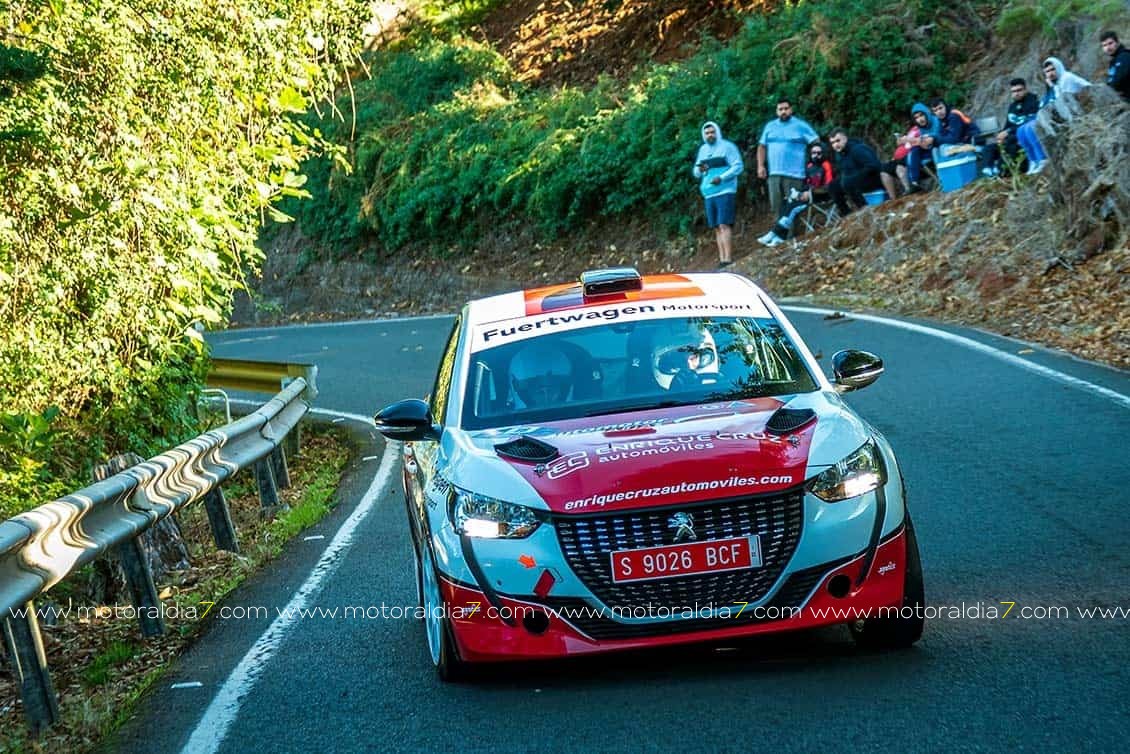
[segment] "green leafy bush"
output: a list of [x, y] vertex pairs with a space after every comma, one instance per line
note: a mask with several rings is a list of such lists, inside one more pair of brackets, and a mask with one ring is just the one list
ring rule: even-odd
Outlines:
[[1013, 0], [1004, 9], [997, 21], [996, 30], [1003, 37], [1023, 41], [1038, 35], [1054, 38], [1061, 25], [1068, 22], [1076, 22], [1083, 18], [1094, 19], [1104, 25], [1112, 25], [1119, 20], [1126, 21], [1129, 12], [1125, 0]]
[[[203, 374], [205, 348], [193, 325], [222, 323], [233, 291], [260, 261], [255, 239], [264, 218], [287, 219], [273, 205], [282, 198], [306, 195], [300, 163], [326, 146], [318, 133], [298, 118], [312, 102], [331, 98], [344, 65], [354, 61], [369, 4], [363, 0], [18, 0], [8, 5], [0, 43], [0, 405], [5, 413], [0, 451], [0, 514], [7, 514], [89, 479], [89, 466], [104, 456], [129, 449], [146, 455], [194, 432], [191, 397]], [[35, 429], [45, 420], [52, 431]]]
[[[773, 116], [777, 94], [793, 97], [797, 111], [823, 132], [840, 123], [863, 135], [886, 135], [905, 124], [911, 103], [937, 94], [959, 102], [969, 86], [953, 72], [979, 48], [975, 33], [985, 33], [969, 2], [945, 8], [918, 0], [831, 0], [819, 3], [792, 3], [769, 15], [749, 15], [742, 31], [724, 45], [707, 39], [697, 55], [680, 63], [648, 66], [627, 83], [604, 79], [591, 88], [537, 89], [517, 83], [501, 59], [451, 26], [417, 28], [392, 49], [376, 52], [370, 61], [373, 77], [355, 85], [356, 136], [339, 128], [325, 130], [349, 145], [356, 172], [347, 176], [325, 159], [310, 169], [314, 201], [293, 209], [306, 233], [339, 250], [373, 238], [388, 249], [421, 240], [440, 247], [474, 242], [486, 225], [529, 223], [550, 235], [572, 229], [591, 218], [648, 214], [673, 231], [686, 228], [696, 203], [689, 167], [704, 119], [719, 120], [727, 136], [742, 145], [750, 162], [761, 126]], [[416, 76], [441, 85], [413, 89]], [[351, 110], [348, 100], [337, 109]]]

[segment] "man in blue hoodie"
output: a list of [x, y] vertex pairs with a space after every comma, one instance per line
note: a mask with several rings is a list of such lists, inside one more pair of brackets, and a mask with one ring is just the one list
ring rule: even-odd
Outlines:
[[714, 122], [709, 121], [703, 124], [701, 131], [703, 143], [698, 150], [692, 172], [700, 182], [700, 190], [704, 198], [708, 226], [714, 229], [720, 258], [719, 268], [732, 265], [732, 227], [734, 222], [737, 186], [737, 178], [745, 167], [739, 150], [733, 143], [723, 138], [721, 128]]
[[911, 110], [912, 125], [906, 135], [899, 137], [894, 159], [883, 165], [880, 177], [889, 197], [893, 199], [896, 195], [895, 175], [903, 183], [906, 193], [914, 193], [922, 190], [919, 180], [923, 164], [931, 159], [930, 145], [939, 132], [939, 121], [924, 103], [916, 103]]

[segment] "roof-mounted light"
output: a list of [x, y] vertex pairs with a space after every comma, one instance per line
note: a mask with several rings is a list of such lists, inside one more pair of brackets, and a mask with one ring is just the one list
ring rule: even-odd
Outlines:
[[635, 268], [627, 267], [584, 271], [580, 276], [584, 298], [596, 297], [628, 291], [637, 291], [642, 289], [643, 284], [641, 275]]

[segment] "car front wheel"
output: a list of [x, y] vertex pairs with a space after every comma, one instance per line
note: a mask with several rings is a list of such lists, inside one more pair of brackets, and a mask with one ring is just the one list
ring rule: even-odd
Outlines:
[[422, 556], [417, 559], [417, 565], [422, 577], [421, 582], [425, 612], [425, 629], [429, 653], [440, 679], [446, 682], [462, 680], [468, 676], [468, 666], [459, 657], [445, 609], [436, 568], [427, 546], [421, 546]]

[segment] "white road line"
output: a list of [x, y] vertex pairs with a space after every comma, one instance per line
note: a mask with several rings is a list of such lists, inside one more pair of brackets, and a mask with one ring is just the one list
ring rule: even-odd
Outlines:
[[787, 311], [822, 315], [826, 316], [839, 313], [852, 319], [881, 324], [935, 337], [973, 350], [1061, 383], [1110, 400], [1130, 410], [1130, 396], [1072, 376], [967, 337], [919, 324], [873, 315], [861, 314], [848, 311], [789, 305], [780, 307]]
[[224, 341], [222, 345], [231, 345], [273, 340], [277, 339], [281, 336], [275, 335], [264, 335], [266, 336], [250, 337], [246, 337], [232, 340]]
[[309, 408], [308, 413], [326, 417], [330, 417], [343, 418], [359, 422], [371, 427], [373, 426], [373, 417], [364, 415], [334, 410], [318, 408]]
[[239, 713], [241, 700], [249, 693], [271, 657], [276, 653], [287, 633], [299, 620], [299, 611], [308, 608], [311, 601], [320, 591], [324, 582], [335, 573], [352, 541], [357, 527], [372, 510], [382, 491], [391, 478], [395, 464], [395, 443], [387, 443], [382, 460], [371, 484], [354, 511], [342, 525], [292, 599], [243, 657], [213, 699], [182, 750], [182, 754], [214, 754], [219, 748]]
[[[445, 319], [452, 319], [455, 314], [439, 314], [437, 315], [421, 315], [406, 317], [380, 318], [353, 320], [336, 322], [310, 323], [250, 328], [241, 328], [211, 331], [208, 335], [220, 336], [224, 334], [239, 335], [247, 333], [269, 332], [297, 329], [306, 330], [320, 328], [345, 327], [359, 325], [373, 325]], [[217, 340], [217, 345], [226, 345], [234, 341]]]

